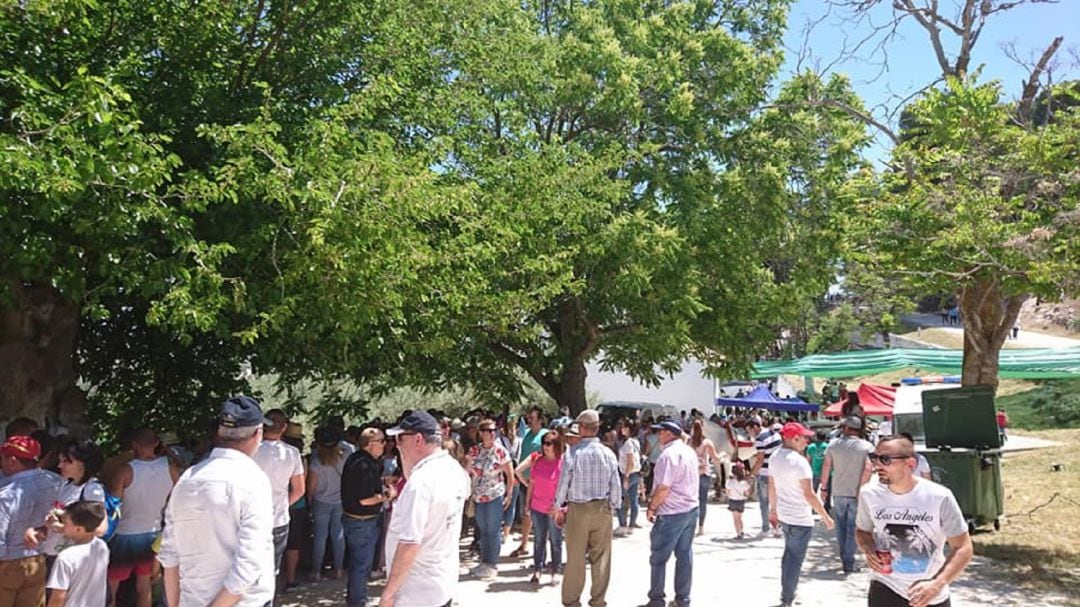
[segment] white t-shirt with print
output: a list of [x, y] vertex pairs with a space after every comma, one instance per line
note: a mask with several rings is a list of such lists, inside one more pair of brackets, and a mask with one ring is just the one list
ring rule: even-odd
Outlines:
[[65, 607], [100, 607], [106, 604], [107, 594], [107, 572], [109, 557], [108, 547], [100, 538], [95, 538], [84, 544], [73, 544], [62, 551], [57, 557], [48, 579], [47, 588], [67, 591]]
[[727, 496], [729, 500], [744, 501], [746, 500], [750, 490], [750, 484], [745, 480], [738, 480], [733, 478], [727, 479], [726, 486]]
[[[97, 478], [90, 478], [85, 485], [79, 485], [69, 480], [60, 489], [57, 502], [66, 507], [77, 501], [91, 501], [104, 503], [106, 498], [105, 488]], [[54, 556], [73, 543], [70, 539], [64, 537], [61, 532], [49, 529], [42, 548], [43, 553], [50, 556]]]
[[808, 460], [804, 455], [787, 448], [779, 448], [769, 459], [770, 476], [775, 484], [777, 501], [776, 508], [779, 520], [785, 524], [797, 526], [814, 526], [813, 509], [807, 501], [801, 484], [801, 480], [812, 480], [812, 469]]
[[[915, 487], [904, 495], [891, 492], [887, 485], [872, 483], [863, 486], [859, 495], [856, 525], [859, 530], [873, 533], [877, 546], [888, 546], [892, 555], [892, 573], [887, 575], [874, 572], [873, 578], [908, 600], [910, 586], [917, 581], [931, 579], [945, 564], [944, 548], [948, 537], [955, 537], [967, 533], [967, 526], [953, 493], [947, 488], [926, 479], [915, 478]], [[934, 604], [945, 601], [950, 595], [946, 585], [929, 603]]]

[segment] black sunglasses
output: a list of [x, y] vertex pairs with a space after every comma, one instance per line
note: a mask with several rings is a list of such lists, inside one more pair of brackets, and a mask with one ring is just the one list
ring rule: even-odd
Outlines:
[[556, 441], [550, 441], [544, 440], [546, 441], [542, 441], [542, 444], [548, 446], [552, 446], [556, 444], [558, 442]]
[[482, 428], [478, 430], [480, 431], [478, 432], [485, 432], [483, 433], [491, 432], [495, 432], [495, 429], [493, 428]]
[[872, 463], [880, 463], [881, 465], [888, 466], [895, 460], [910, 459], [914, 456], [905, 456], [881, 455], [871, 453], [867, 456]]

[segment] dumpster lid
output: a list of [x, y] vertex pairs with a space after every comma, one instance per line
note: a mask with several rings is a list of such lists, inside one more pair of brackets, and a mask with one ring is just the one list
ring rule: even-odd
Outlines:
[[948, 447], [978, 449], [1000, 448], [1000, 439], [996, 419], [993, 388], [989, 386], [969, 386], [950, 390], [929, 391], [922, 393], [923, 415], [926, 443], [927, 447]]

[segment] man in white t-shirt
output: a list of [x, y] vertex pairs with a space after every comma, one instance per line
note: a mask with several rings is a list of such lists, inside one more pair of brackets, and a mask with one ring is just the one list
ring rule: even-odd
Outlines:
[[457, 584], [460, 564], [458, 546], [464, 503], [471, 492], [471, 482], [461, 465], [441, 448], [442, 438], [435, 418], [423, 410], [411, 413], [397, 426], [387, 430], [387, 435], [396, 437], [407, 483], [393, 507], [385, 544], [385, 558], [389, 568], [387, 581], [379, 603], [380, 607], [441, 607], [450, 605]]
[[812, 468], [804, 454], [809, 438], [815, 434], [797, 422], [787, 422], [780, 431], [782, 446], [769, 459], [768, 501], [770, 508], [769, 523], [781, 526], [785, 543], [781, 566], [781, 607], [789, 607], [793, 604], [802, 566], [814, 525], [814, 511], [819, 514], [826, 528], [833, 529], [834, 523], [812, 488]]
[[283, 411], [277, 408], [266, 413], [267, 424], [263, 430], [263, 440], [253, 458], [270, 480], [273, 499], [274, 517], [273, 539], [274, 543], [275, 573], [279, 570], [287, 542], [290, 524], [289, 507], [303, 497], [305, 492], [305, 475], [300, 450], [280, 440], [288, 425], [288, 420]]
[[[915, 475], [916, 457], [913, 443], [904, 437], [893, 437], [879, 443], [871, 457], [880, 483], [866, 484], [860, 492], [856, 525], [856, 540], [867, 559], [868, 566], [874, 571], [869, 591], [868, 607], [947, 607], [949, 603], [949, 584], [960, 575], [972, 557], [973, 548], [964, 517], [950, 489]], [[946, 542], [950, 547], [949, 557], [943, 555]]]

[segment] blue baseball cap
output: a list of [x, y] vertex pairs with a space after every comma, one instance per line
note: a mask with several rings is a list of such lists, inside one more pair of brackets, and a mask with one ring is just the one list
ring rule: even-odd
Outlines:
[[418, 410], [411, 413], [399, 422], [397, 426], [387, 429], [386, 435], [391, 437], [400, 435], [406, 433], [414, 433], [429, 436], [439, 433], [439, 427], [437, 422], [434, 417], [424, 410]]
[[678, 436], [683, 435], [683, 428], [678, 422], [667, 420], [651, 426], [652, 429], [657, 430], [666, 430], [673, 433]]
[[258, 402], [254, 398], [244, 395], [239, 395], [229, 399], [222, 404], [218, 420], [219, 426], [233, 428], [260, 426], [268, 423]]

